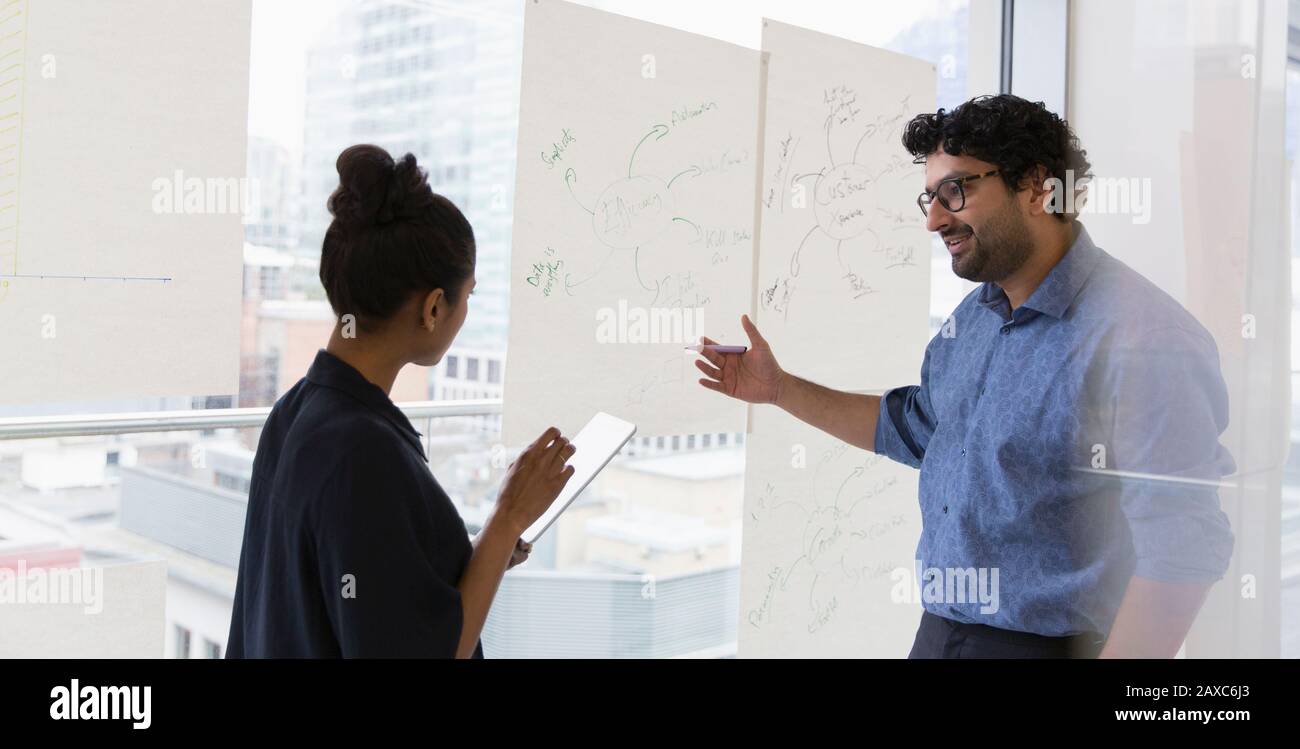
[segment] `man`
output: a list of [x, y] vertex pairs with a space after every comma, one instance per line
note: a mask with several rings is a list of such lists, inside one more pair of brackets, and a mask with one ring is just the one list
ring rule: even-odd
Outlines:
[[978, 600], [927, 601], [910, 657], [1171, 657], [1177, 653], [1210, 587], [1227, 569], [1234, 539], [1219, 506], [1216, 483], [1236, 466], [1217, 438], [1228, 422], [1227, 396], [1214, 339], [1178, 302], [1094, 244], [1074, 216], [1063, 213], [1061, 187], [1089, 177], [1090, 164], [1068, 124], [1039, 104], [1003, 95], [973, 99], [951, 111], [917, 116], [906, 127], [902, 143], [925, 169], [926, 190], [917, 200], [931, 230], [944, 239], [955, 275], [983, 284], [962, 301], [927, 347], [918, 385], [894, 388], [879, 396], [833, 391], [785, 372], [751, 320], [741, 319], [752, 346], [742, 355], [704, 351], [701, 385], [751, 403], [770, 403], [848, 443], [920, 469], [921, 569], [997, 569], [1001, 580], [998, 610], [985, 614]]

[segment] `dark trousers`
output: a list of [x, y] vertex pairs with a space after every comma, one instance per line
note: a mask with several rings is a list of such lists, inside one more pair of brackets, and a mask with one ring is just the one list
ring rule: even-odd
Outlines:
[[1095, 658], [1104, 644], [1104, 637], [1096, 632], [1064, 637], [1051, 637], [997, 628], [982, 624], [964, 623], [947, 619], [925, 611], [922, 617], [909, 658], [914, 659], [949, 658], [1003, 658], [1010, 659], [1033, 658]]

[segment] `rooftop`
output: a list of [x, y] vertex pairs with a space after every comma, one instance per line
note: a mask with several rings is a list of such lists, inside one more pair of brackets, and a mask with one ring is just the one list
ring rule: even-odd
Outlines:
[[744, 472], [744, 449], [739, 447], [691, 451], [659, 456], [623, 459], [611, 465], [612, 468], [683, 480], [713, 480], [742, 477]]

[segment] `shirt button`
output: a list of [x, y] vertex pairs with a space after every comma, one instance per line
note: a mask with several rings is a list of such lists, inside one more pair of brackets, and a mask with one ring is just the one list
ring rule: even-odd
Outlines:
[[942, 509], [943, 513], [946, 514], [948, 513], [948, 506], [944, 505]]
[[1009, 334], [1010, 330], [1010, 326], [1008, 326], [1000, 328], [1000, 332], [1004, 335]]
[[964, 448], [962, 448], [960, 452], [961, 452], [961, 455], [966, 455], [966, 449]]

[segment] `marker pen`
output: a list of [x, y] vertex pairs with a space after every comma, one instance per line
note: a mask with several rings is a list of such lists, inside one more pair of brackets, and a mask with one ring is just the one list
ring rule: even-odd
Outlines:
[[697, 344], [692, 346], [685, 346], [686, 350], [699, 353], [706, 349], [716, 353], [727, 354], [742, 354], [747, 351], [747, 347], [742, 345]]

